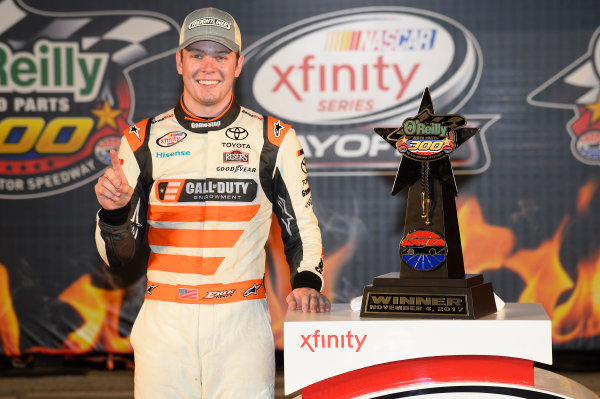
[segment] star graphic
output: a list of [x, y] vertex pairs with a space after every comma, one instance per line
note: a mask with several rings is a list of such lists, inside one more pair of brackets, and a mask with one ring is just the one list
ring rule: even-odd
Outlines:
[[595, 123], [599, 118], [600, 120], [600, 96], [599, 96], [595, 104], [587, 104], [586, 103], [585, 108], [589, 110], [592, 114], [590, 122], [591, 124]]
[[106, 125], [108, 125], [115, 129], [117, 128], [116, 121], [115, 123], [115, 118], [119, 116], [123, 111], [119, 109], [111, 109], [109, 102], [105, 100], [103, 107], [98, 109], [92, 109], [91, 112], [98, 117], [97, 129], [99, 129]]
[[283, 126], [279, 120], [278, 121], [274, 123], [274, 133], [275, 137], [280, 137], [281, 131], [283, 128]]
[[[457, 195], [457, 189], [449, 157], [445, 156], [439, 159], [432, 161], [423, 161], [415, 160], [403, 155], [397, 173], [392, 190], [392, 195], [395, 195], [404, 188], [409, 186], [421, 178], [421, 163], [427, 162], [433, 176], [451, 189], [455, 196]], [[477, 128], [469, 128], [461, 127], [467, 122], [460, 115], [447, 115], [450, 117], [457, 117], [454, 121], [451, 119], [447, 129], [454, 132], [455, 137], [454, 150], [455, 150], [479, 131]], [[404, 131], [402, 126], [398, 128], [374, 128], [375, 132], [386, 141], [395, 148], [398, 141], [404, 142]], [[422, 121], [436, 117], [433, 106], [429, 89], [427, 87], [423, 94], [418, 114], [416, 118]]]
[[286, 203], [284, 199], [280, 196], [278, 196], [277, 202], [282, 211], [281, 222], [285, 225], [286, 229], [286, 230], [290, 236], [292, 235], [291, 228], [291, 223], [293, 222], [294, 218], [287, 210]]
[[140, 128], [138, 126], [134, 125], [132, 126], [130, 126], [129, 131], [128, 133], [131, 134], [131, 133], [135, 134], [139, 141], [140, 140], [141, 142], [141, 136], [140, 138], [139, 132]]
[[249, 288], [244, 292], [243, 296], [246, 297], [250, 296], [251, 295], [258, 295], [258, 290], [261, 286], [260, 284], [258, 285], [254, 283], [253, 282], [253, 286]]

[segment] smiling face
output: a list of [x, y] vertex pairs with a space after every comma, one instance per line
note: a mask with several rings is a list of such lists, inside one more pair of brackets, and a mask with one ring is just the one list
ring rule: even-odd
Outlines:
[[177, 72], [182, 76], [184, 88], [183, 93], [183, 101], [188, 110], [200, 117], [210, 117], [218, 115], [226, 108], [231, 99], [234, 81], [240, 74], [243, 62], [243, 54], [238, 59], [236, 54], [223, 45], [212, 41], [199, 41], [191, 44], [183, 50], [176, 53]]

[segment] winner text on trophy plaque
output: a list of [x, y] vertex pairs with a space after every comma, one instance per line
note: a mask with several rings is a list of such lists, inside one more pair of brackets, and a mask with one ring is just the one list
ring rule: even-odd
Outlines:
[[404, 234], [399, 247], [401, 260], [400, 271], [376, 277], [372, 284], [364, 287], [360, 317], [456, 318], [474, 319], [496, 312], [496, 307], [491, 283], [485, 283], [481, 274], [465, 275], [455, 198], [457, 191], [449, 156], [458, 147], [478, 132], [478, 129], [464, 127], [467, 121], [460, 115], [435, 115], [429, 89], [425, 89], [418, 114], [414, 117], [407, 118], [399, 128], [376, 128], [375, 132], [398, 150], [403, 155], [392, 189], [393, 196], [408, 186]]

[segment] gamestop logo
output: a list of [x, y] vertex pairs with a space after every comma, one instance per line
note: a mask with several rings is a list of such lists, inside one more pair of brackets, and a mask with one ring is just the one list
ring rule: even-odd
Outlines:
[[[479, 81], [482, 68], [481, 50], [473, 35], [457, 22], [445, 16], [424, 10], [402, 7], [368, 7], [345, 10], [321, 15], [296, 22], [259, 40], [246, 50], [244, 67], [254, 79], [244, 83], [263, 113], [273, 115], [293, 124], [306, 155], [313, 175], [371, 171], [396, 170], [400, 155], [373, 132], [373, 127], [398, 127], [406, 117], [416, 115], [424, 88], [429, 87], [437, 110], [444, 113], [456, 113], [471, 97]], [[479, 142], [455, 156], [473, 171], [488, 168], [483, 134]], [[470, 125], [486, 126], [495, 116], [467, 117]]]

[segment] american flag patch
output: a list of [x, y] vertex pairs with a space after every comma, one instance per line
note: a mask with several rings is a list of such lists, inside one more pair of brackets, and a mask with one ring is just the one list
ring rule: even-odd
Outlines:
[[191, 289], [179, 288], [178, 291], [178, 297], [181, 299], [197, 300], [198, 298], [198, 290], [196, 289]]
[[300, 156], [304, 154], [304, 150], [302, 149], [301, 149], [297, 151], [297, 156]]

